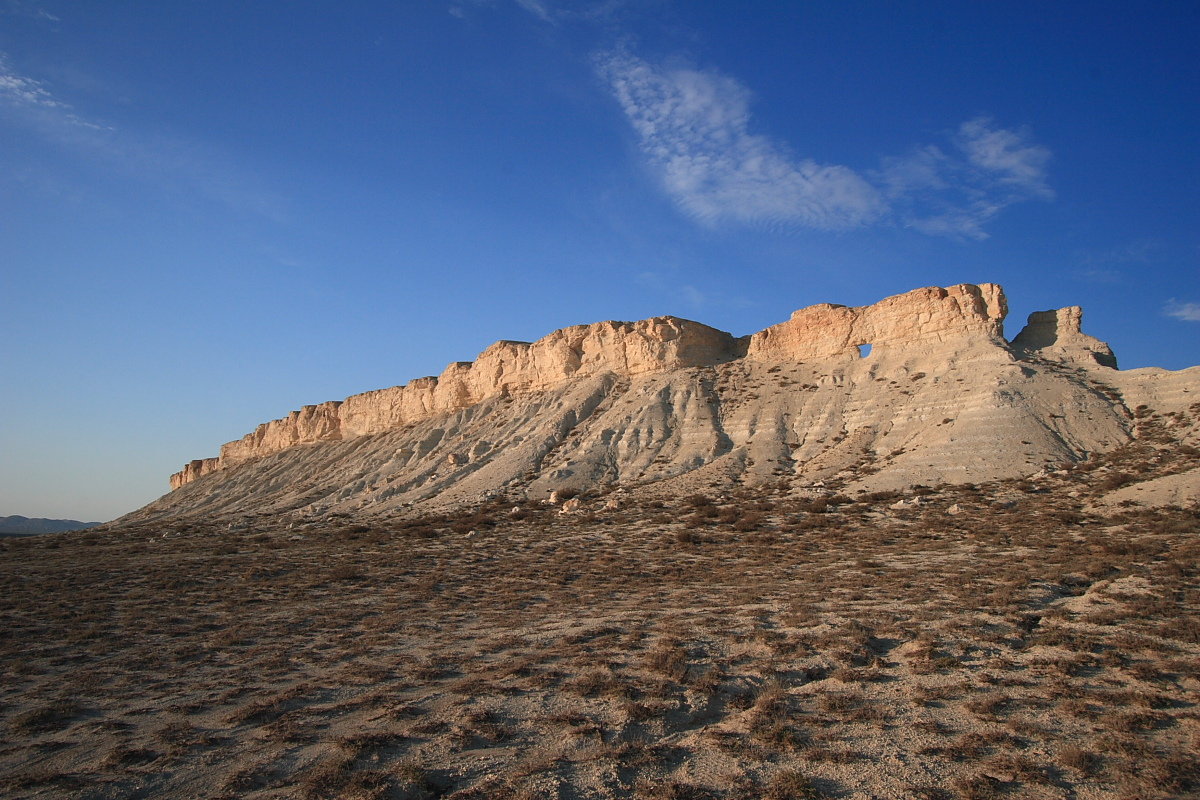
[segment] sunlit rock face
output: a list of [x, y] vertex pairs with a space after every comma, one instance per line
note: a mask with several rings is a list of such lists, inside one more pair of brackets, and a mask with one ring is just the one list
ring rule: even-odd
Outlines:
[[760, 359], [807, 360], [858, 357], [860, 346], [871, 345], [873, 354], [881, 354], [891, 350], [931, 353], [935, 351], [976, 346], [1003, 346], [1003, 322], [1008, 310], [1002, 288], [994, 284], [963, 284], [947, 288], [933, 287], [918, 289], [888, 298], [869, 306], [855, 307], [821, 304], [797, 310], [788, 321], [754, 334], [750, 339], [748, 358]]
[[489, 398], [548, 389], [574, 379], [608, 373], [628, 376], [722, 363], [744, 355], [745, 341], [699, 323], [668, 316], [628, 323], [611, 321], [560, 329], [535, 342], [499, 341], [484, 350], [474, 362], [452, 362], [439, 377], [418, 378], [407, 384], [304, 407], [283, 418], [260, 424], [253, 433], [222, 446], [219, 459], [194, 460], [170, 478], [173, 489], [211, 472], [298, 445], [377, 433], [471, 406]]
[[1081, 311], [1075, 307], [1036, 313], [1011, 344], [1002, 337], [1007, 303], [999, 285], [964, 285], [918, 289], [859, 308], [822, 304], [798, 310], [787, 321], [742, 339], [686, 319], [660, 317], [632, 323], [608, 322], [564, 328], [532, 343], [501, 341], [487, 348], [474, 362], [453, 362], [441, 375], [300, 409], [222, 447], [220, 457], [193, 461], [171, 478], [172, 492], [136, 514], [389, 513], [416, 504], [426, 507], [466, 505], [499, 492], [539, 498], [565, 487], [691, 492], [721, 486], [781, 483], [804, 488], [832, 479], [857, 488], [894, 488], [916, 483], [975, 482], [1023, 475], [1129, 442], [1136, 406], [1183, 412], [1200, 397], [1200, 369], [1118, 371], [1108, 345], [1080, 331]]

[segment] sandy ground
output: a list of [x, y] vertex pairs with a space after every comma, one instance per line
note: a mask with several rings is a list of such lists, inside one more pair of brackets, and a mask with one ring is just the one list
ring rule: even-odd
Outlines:
[[968, 486], [804, 498], [779, 487], [608, 504], [585, 496], [579, 514], [500, 503], [450, 516], [367, 521], [335, 517], [286, 528], [270, 518], [146, 525], [0, 541], [0, 732], [0, 789], [5, 797], [504, 798], [1179, 798], [1200, 793], [1200, 515], [1195, 508], [1093, 505], [1136, 476], [1152, 480], [1194, 468], [1198, 456], [1125, 449], [1082, 466], [1030, 480]]

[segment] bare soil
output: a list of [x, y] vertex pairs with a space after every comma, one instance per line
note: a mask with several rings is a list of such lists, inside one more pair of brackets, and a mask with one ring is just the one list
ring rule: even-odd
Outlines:
[[364, 520], [335, 516], [289, 526], [270, 516], [220, 521], [160, 522], [0, 542], [0, 791], [5, 797], [498, 798], [1180, 798], [1200, 794], [1200, 512], [1195, 508], [1096, 504], [1108, 491], [1196, 467], [1195, 452], [1174, 450], [1137, 445], [1031, 480], [845, 495], [804, 496], [783, 485], [670, 498], [583, 495], [577, 514], [542, 504], [512, 512], [511, 500], [441, 516]]

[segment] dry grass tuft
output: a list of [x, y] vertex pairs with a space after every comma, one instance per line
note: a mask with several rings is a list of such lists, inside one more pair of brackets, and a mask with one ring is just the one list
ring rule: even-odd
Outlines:
[[930, 800], [1061, 795], [1102, 799], [1183, 797], [1200, 792], [1200, 591], [1200, 516], [1196, 509], [1127, 507], [1100, 514], [1084, 506], [1115, 473], [1140, 477], [1192, 465], [1197, 456], [1155, 447], [1152, 414], [1139, 444], [1036, 481], [912, 488], [922, 504], [891, 510], [900, 493], [791, 497], [788, 485], [705, 490], [685, 498], [622, 499], [618, 508], [573, 515], [502, 499], [458, 514], [371, 520], [336, 517], [306, 522], [300, 535], [269, 515], [219, 523], [188, 521], [2, 542], [0, 610], [0, 722], [7, 738], [0, 754], [0, 791], [13, 796], [195, 796], [195, 781], [223, 796], [535, 798], [553, 796], [676, 798], [912, 797]]

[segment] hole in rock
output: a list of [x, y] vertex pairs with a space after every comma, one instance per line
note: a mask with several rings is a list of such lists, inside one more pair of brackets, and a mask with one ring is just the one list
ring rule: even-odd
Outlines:
[[866, 358], [871, 355], [872, 348], [872, 344], [862, 344], [858, 345], [858, 349], [860, 358]]

